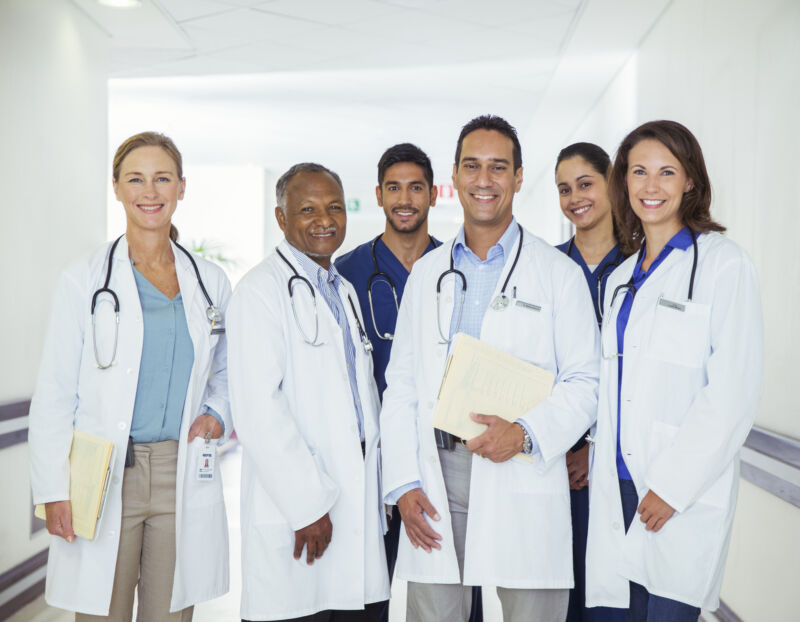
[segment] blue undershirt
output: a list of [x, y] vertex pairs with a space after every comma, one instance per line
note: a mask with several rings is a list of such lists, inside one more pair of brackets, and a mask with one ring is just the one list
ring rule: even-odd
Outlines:
[[[336, 260], [335, 264], [337, 271], [355, 287], [364, 322], [364, 327], [373, 345], [372, 359], [374, 376], [381, 399], [386, 387], [385, 373], [390, 357], [392, 341], [379, 338], [371, 316], [367, 286], [369, 278], [376, 270], [371, 251], [372, 240], [357, 247]], [[376, 322], [382, 334], [387, 333], [394, 334], [397, 317], [397, 311], [391, 290], [386, 279], [382, 277], [373, 279], [372, 298]], [[388, 275], [394, 283], [398, 304], [401, 300], [409, 273], [403, 265], [380, 238], [376, 243], [375, 248], [379, 271]], [[427, 245], [423, 255], [440, 244], [435, 240]]]
[[[194, 358], [193, 345], [189, 333], [181, 293], [170, 299], [149, 282], [136, 268], [132, 266], [143, 315], [143, 340], [140, 366], [130, 434], [134, 443], [148, 443], [169, 440], [179, 440], [182, 415]], [[213, 415], [224, 428], [224, 424], [219, 414], [207, 407], [203, 410]]]
[[342, 300], [339, 291], [341, 277], [335, 266], [331, 263], [329, 271], [325, 269], [308, 256], [290, 244], [287, 239], [287, 245], [295, 258], [301, 265], [308, 278], [316, 284], [342, 333], [347, 374], [358, 425], [360, 439], [363, 443], [365, 437], [363, 415], [357, 381], [356, 370], [355, 348], [363, 345], [354, 341], [345, 309], [343, 305], [350, 303]]
[[[618, 353], [618, 395], [616, 460], [619, 479], [632, 480], [630, 473], [624, 461], [620, 442], [621, 420], [621, 389], [623, 374], [624, 335], [630, 315], [635, 296], [631, 288], [627, 288], [616, 321], [616, 329]], [[632, 278], [632, 284], [638, 291], [647, 279], [663, 262], [673, 249], [685, 250], [692, 245], [692, 235], [689, 229], [685, 226], [671, 238], [660, 252], [647, 271], [642, 271], [642, 264], [646, 253], [643, 249], [633, 271]]]
[[596, 267], [592, 271], [586, 263], [577, 247], [574, 243], [570, 246], [571, 239], [556, 247], [576, 262], [582, 269], [589, 288], [598, 325], [601, 325], [602, 315], [601, 310], [605, 294], [606, 281], [613, 271], [625, 259], [625, 255], [620, 251], [619, 246], [615, 245]]

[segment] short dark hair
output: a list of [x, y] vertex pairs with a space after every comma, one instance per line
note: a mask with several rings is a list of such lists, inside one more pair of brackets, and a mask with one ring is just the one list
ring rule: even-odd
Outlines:
[[723, 232], [726, 228], [713, 220], [710, 214], [711, 186], [700, 145], [690, 130], [678, 122], [666, 120], [646, 122], [628, 134], [618, 148], [609, 183], [609, 197], [620, 232], [619, 242], [624, 252], [633, 253], [641, 247], [644, 233], [641, 221], [631, 207], [626, 180], [629, 164], [628, 157], [632, 148], [641, 141], [651, 139], [656, 140], [663, 144], [681, 164], [692, 184], [691, 189], [683, 194], [678, 213], [682, 224], [696, 233], [706, 233], [712, 231]]
[[387, 169], [395, 164], [402, 163], [410, 163], [418, 165], [422, 170], [425, 179], [430, 189], [433, 185], [433, 172], [430, 159], [425, 152], [415, 145], [410, 143], [401, 143], [393, 146], [386, 150], [381, 157], [378, 164], [378, 185], [382, 186]]
[[457, 148], [455, 154], [455, 164], [457, 169], [459, 164], [463, 141], [466, 136], [474, 131], [482, 129], [497, 131], [509, 138], [512, 142], [513, 165], [515, 173], [522, 165], [521, 146], [518, 138], [516, 129], [504, 119], [498, 116], [487, 114], [475, 118], [468, 122], [462, 129], [458, 139]]
[[555, 168], [556, 172], [560, 163], [565, 160], [575, 157], [580, 157], [586, 161], [596, 172], [608, 180], [611, 170], [611, 160], [607, 152], [596, 144], [585, 142], [578, 142], [570, 145], [561, 150], [558, 155]]
[[296, 164], [289, 168], [278, 180], [276, 184], [276, 198], [278, 205], [285, 213], [286, 188], [290, 180], [296, 175], [300, 173], [327, 173], [334, 179], [343, 192], [343, 184], [338, 174], [322, 165], [315, 163], [305, 162]]

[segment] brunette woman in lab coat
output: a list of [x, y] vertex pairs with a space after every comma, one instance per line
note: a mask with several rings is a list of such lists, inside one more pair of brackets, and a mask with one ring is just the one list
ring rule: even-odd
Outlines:
[[746, 251], [720, 233], [725, 229], [710, 216], [711, 188], [701, 148], [689, 129], [671, 120], [643, 124], [628, 135], [618, 149], [610, 181], [610, 197], [618, 220], [622, 250], [633, 253], [608, 280], [602, 331], [602, 358], [595, 450], [590, 472], [590, 515], [587, 554], [587, 606], [628, 607], [630, 621], [696, 621], [702, 608], [717, 609], [738, 490], [739, 452], [754, 421], [761, 392], [763, 349], [761, 306], [756, 271]]
[[[202, 452], [208, 452], [232, 430], [227, 394], [224, 313], [231, 289], [221, 268], [185, 252], [176, 244], [177, 232], [170, 221], [185, 188], [180, 152], [169, 138], [149, 131], [129, 138], [118, 148], [113, 165], [113, 188], [127, 215], [126, 234], [65, 269], [59, 281], [35, 394], [31, 403], [29, 440], [34, 503], [45, 503], [48, 530], [52, 535], [45, 595], [49, 605], [76, 611], [76, 620], [131, 620], [135, 591], [138, 587], [138, 621], [191, 620], [194, 603], [220, 596], [228, 590], [227, 528], [218, 467], [211, 466], [198, 478]], [[113, 468], [103, 512], [92, 540], [76, 537], [72, 525], [69, 454], [74, 429], [114, 442]], [[118, 320], [113, 312], [118, 300]]]

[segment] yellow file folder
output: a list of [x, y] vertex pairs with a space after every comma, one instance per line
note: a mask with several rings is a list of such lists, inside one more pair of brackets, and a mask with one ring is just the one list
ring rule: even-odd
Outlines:
[[[464, 439], [472, 439], [485, 431], [486, 426], [473, 421], [469, 416], [470, 412], [498, 416], [509, 421], [515, 421], [550, 395], [555, 378], [553, 373], [462, 333], [458, 333], [454, 338], [439, 392], [438, 402], [433, 421], [434, 426]], [[519, 454], [514, 457], [531, 461], [532, 457]]]
[[[89, 540], [93, 540], [97, 523], [101, 515], [112, 468], [113, 443], [85, 432], [75, 430], [73, 434], [73, 439], [69, 458], [70, 466], [70, 490], [69, 495], [72, 507], [72, 526], [76, 535]], [[35, 515], [44, 520], [46, 519], [44, 504], [35, 507]]]

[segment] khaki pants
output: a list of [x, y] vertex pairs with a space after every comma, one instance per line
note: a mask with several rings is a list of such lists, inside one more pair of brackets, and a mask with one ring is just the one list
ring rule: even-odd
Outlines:
[[[407, 589], [407, 622], [466, 622], [470, 616], [472, 588], [458, 584], [434, 584], [409, 582]], [[447, 493], [459, 570], [463, 581], [465, 542], [472, 459], [472, 453], [458, 442], [453, 450], [439, 449], [439, 455]], [[505, 622], [564, 622], [567, 613], [569, 589], [512, 589], [496, 587], [497, 594], [500, 599]]]
[[138, 622], [190, 622], [193, 614], [193, 606], [174, 613], [169, 612], [176, 558], [175, 533], [175, 497], [178, 441], [164, 441], [156, 443], [134, 444], [134, 465], [124, 469], [122, 493], [122, 518], [112, 597], [108, 616], [96, 616], [76, 613], [76, 622], [95, 622], [101, 620], [116, 622], [131, 622], [135, 590], [138, 586]]

